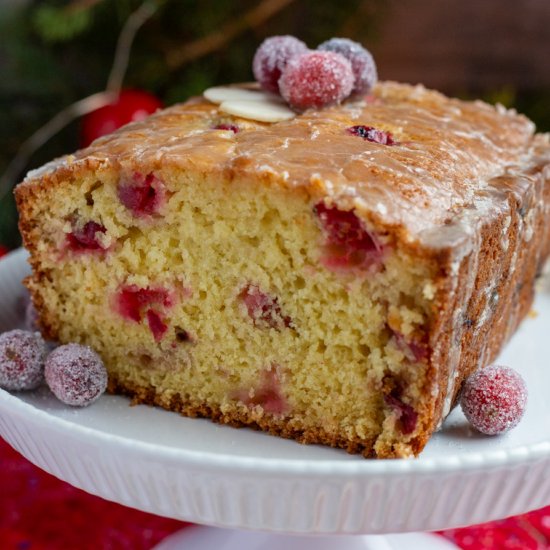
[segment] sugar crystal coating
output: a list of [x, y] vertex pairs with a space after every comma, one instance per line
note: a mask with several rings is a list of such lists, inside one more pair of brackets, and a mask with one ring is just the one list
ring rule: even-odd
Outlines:
[[30, 390], [37, 388], [43, 382], [43, 372], [47, 349], [45, 342], [39, 333], [17, 329], [0, 334], [0, 387], [11, 391]]
[[293, 58], [288, 62], [279, 81], [279, 88], [282, 96], [294, 109], [303, 110], [310, 108], [321, 108], [332, 104], [339, 103], [349, 96], [353, 88], [355, 80], [350, 62], [338, 53], [317, 51], [303, 54]]
[[285, 67], [290, 59], [297, 55], [307, 52], [308, 48], [304, 42], [290, 35], [268, 37], [264, 40], [257, 50], [253, 60], [253, 72], [256, 79], [264, 89], [278, 94], [279, 90], [278, 82]]
[[45, 364], [45, 379], [50, 389], [58, 399], [66, 404], [80, 407], [89, 405], [98, 399], [106, 390], [108, 379], [107, 372], [101, 359], [90, 347], [72, 343], [56, 348], [48, 357]]
[[479, 431], [487, 435], [495, 435], [503, 433], [513, 428], [520, 422], [525, 410], [527, 399], [527, 390], [523, 378], [511, 368], [493, 365], [476, 372], [468, 378], [465, 383], [461, 399], [461, 407], [468, 421]]
[[352, 92], [354, 94], [368, 94], [378, 79], [376, 65], [372, 56], [362, 45], [347, 38], [333, 38], [324, 42], [318, 46], [318, 50], [335, 52], [340, 54], [350, 61], [355, 79], [355, 83]]

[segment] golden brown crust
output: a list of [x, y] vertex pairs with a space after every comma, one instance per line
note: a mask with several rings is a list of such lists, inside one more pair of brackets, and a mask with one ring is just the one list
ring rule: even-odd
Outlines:
[[[152, 387], [140, 387], [124, 383], [111, 377], [109, 381], [108, 391], [112, 393], [126, 395], [132, 398], [132, 405], [142, 404], [158, 406], [190, 418], [206, 418], [220, 424], [224, 424], [236, 428], [245, 427], [263, 431], [272, 435], [295, 440], [303, 444], [318, 444], [325, 445], [346, 450], [349, 454], [360, 454], [367, 458], [401, 458], [402, 454], [399, 448], [392, 448], [389, 444], [379, 450], [378, 456], [374, 449], [375, 438], [368, 440], [356, 438], [351, 438], [328, 432], [321, 427], [315, 428], [303, 427], [287, 418], [279, 419], [251, 410], [236, 405], [229, 410], [222, 412], [220, 408], [203, 404], [194, 404], [179, 394], [174, 395], [169, 399], [165, 398]], [[407, 444], [415, 455], [419, 453], [426, 444], [428, 436], [422, 434]]]

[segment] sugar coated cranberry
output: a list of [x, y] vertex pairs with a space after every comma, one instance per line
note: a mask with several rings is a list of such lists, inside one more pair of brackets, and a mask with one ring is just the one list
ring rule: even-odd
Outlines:
[[264, 89], [275, 93], [279, 92], [278, 82], [284, 69], [291, 58], [308, 51], [306, 44], [293, 36], [285, 35], [281, 36], [275, 36], [265, 39], [256, 52], [253, 61], [253, 72], [256, 79]]
[[337, 53], [316, 51], [303, 54], [291, 59], [284, 70], [279, 81], [280, 92], [284, 99], [294, 108], [300, 110], [311, 108], [319, 108], [335, 103], [339, 103], [351, 94], [354, 84], [354, 77], [350, 62], [344, 57]]
[[132, 212], [136, 216], [148, 216], [157, 214], [164, 201], [165, 195], [165, 190], [163, 182], [153, 174], [140, 174], [136, 172], [130, 178], [122, 177], [118, 184], [117, 191], [118, 197], [122, 204]]
[[44, 363], [47, 353], [46, 343], [38, 332], [33, 332], [18, 329], [0, 334], [0, 387], [11, 391], [28, 390], [34, 389], [42, 383], [43, 379]]
[[328, 207], [322, 202], [314, 206], [314, 212], [318, 218], [325, 237], [324, 255], [322, 260], [325, 266], [330, 269], [353, 268], [368, 268], [382, 263], [382, 249], [375, 239], [365, 228], [362, 222], [353, 211], [344, 211], [334, 207]]
[[89, 251], [104, 250], [104, 249], [99, 240], [98, 234], [103, 234], [106, 232], [106, 228], [102, 225], [94, 221], [89, 221], [80, 227], [75, 220], [72, 225], [72, 231], [67, 234], [67, 241], [69, 249], [75, 252], [84, 252]]
[[97, 400], [106, 390], [108, 379], [107, 371], [99, 355], [89, 347], [73, 343], [58, 347], [48, 357], [45, 364], [45, 379], [50, 389], [58, 399], [66, 404], [74, 406], [87, 406]]
[[520, 374], [508, 367], [493, 365], [477, 371], [466, 380], [461, 398], [461, 407], [468, 421], [479, 431], [487, 435], [494, 435], [506, 432], [514, 427], [520, 422], [525, 410], [527, 399], [527, 391], [525, 383]]
[[231, 124], [219, 124], [213, 127], [213, 129], [219, 130], [230, 131], [236, 134], [237, 132], [238, 134], [239, 130], [238, 126]]
[[358, 126], [353, 126], [347, 129], [347, 132], [352, 135], [360, 137], [368, 141], [385, 145], [395, 145], [396, 143], [391, 133], [376, 129], [372, 127], [368, 126], [360, 125], [356, 125]]
[[347, 38], [333, 38], [324, 42], [318, 46], [318, 50], [335, 52], [340, 54], [350, 61], [355, 79], [355, 83], [352, 92], [354, 94], [367, 94], [378, 80], [376, 65], [372, 56], [362, 45]]

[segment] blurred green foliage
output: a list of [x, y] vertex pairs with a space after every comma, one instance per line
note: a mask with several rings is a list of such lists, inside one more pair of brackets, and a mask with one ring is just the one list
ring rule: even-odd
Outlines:
[[[25, 139], [64, 107], [90, 94], [105, 88], [120, 30], [130, 14], [142, 4], [142, 0], [31, 0], [4, 5], [0, 11], [0, 31], [2, 38], [0, 64], [0, 173]], [[264, 23], [247, 28], [224, 46], [211, 53], [180, 66], [169, 65], [170, 53], [202, 37], [218, 33], [227, 23], [242, 20], [243, 14], [260, 4], [261, 0], [157, 0], [157, 11], [138, 33], [133, 47], [124, 86], [151, 91], [168, 105], [183, 100], [213, 84], [251, 80], [251, 57], [263, 37], [276, 34], [294, 34], [313, 46], [333, 36], [347, 36], [368, 45], [375, 40], [379, 19], [387, 14], [388, 3], [383, 0], [293, 0]], [[488, 99], [514, 106], [534, 119], [542, 130], [550, 130], [550, 109], [545, 92], [518, 93], [512, 89], [483, 94]], [[31, 169], [55, 157], [77, 149], [79, 144], [79, 126], [77, 121], [57, 135], [34, 155], [27, 169]], [[11, 196], [0, 201], [0, 243], [17, 246], [16, 214]], [[483, 91], [471, 90], [473, 97]]]

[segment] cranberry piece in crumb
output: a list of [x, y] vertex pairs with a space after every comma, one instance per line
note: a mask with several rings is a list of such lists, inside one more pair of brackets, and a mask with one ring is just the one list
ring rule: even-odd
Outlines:
[[382, 258], [382, 249], [375, 239], [363, 226], [361, 221], [353, 211], [344, 211], [334, 207], [328, 207], [322, 202], [314, 206], [314, 212], [318, 218], [325, 235], [325, 250], [323, 261], [324, 265], [330, 269], [360, 268], [365, 269], [381, 264]]
[[308, 48], [304, 42], [290, 35], [283, 35], [266, 38], [256, 51], [253, 61], [253, 70], [254, 76], [263, 89], [276, 93], [280, 92], [278, 84], [282, 72], [286, 66], [289, 60], [297, 55], [308, 52]]
[[270, 370], [266, 370], [262, 372], [261, 379], [258, 385], [253, 391], [253, 396], [252, 398], [247, 390], [240, 390], [235, 397], [244, 403], [247, 407], [261, 406], [265, 412], [277, 415], [282, 415], [287, 413], [289, 409], [287, 401], [282, 392], [280, 379], [277, 373], [277, 367], [273, 366]]
[[10, 391], [31, 390], [36, 388], [43, 382], [43, 372], [47, 351], [46, 343], [38, 332], [31, 332], [17, 329], [0, 334], [0, 387]]
[[417, 362], [422, 362], [426, 360], [429, 354], [426, 346], [412, 339], [408, 339], [401, 333], [390, 328], [394, 335], [396, 345], [407, 357], [410, 360]]
[[527, 400], [527, 391], [525, 383], [520, 374], [508, 367], [493, 365], [477, 371], [466, 380], [460, 402], [464, 414], [473, 427], [482, 433], [488, 435], [495, 435], [503, 433], [515, 427], [520, 421], [525, 411]]
[[355, 80], [350, 62], [340, 54], [332, 52], [321, 52], [317, 51], [303, 54], [293, 58], [289, 61], [279, 81], [279, 86], [282, 97], [294, 108], [298, 110], [303, 110], [311, 108], [321, 108], [333, 104], [339, 103], [349, 96], [353, 88]]
[[291, 326], [292, 322], [291, 318], [283, 314], [277, 298], [261, 291], [258, 286], [249, 284], [240, 292], [239, 296], [246, 307], [248, 315], [256, 326], [274, 328], [279, 330], [285, 327], [287, 328]]
[[147, 319], [149, 327], [154, 337], [157, 342], [161, 340], [169, 327], [163, 322], [159, 313], [152, 309], [147, 311]]
[[59, 400], [68, 405], [83, 407], [89, 405], [98, 399], [106, 390], [108, 379], [107, 372], [100, 357], [89, 347], [73, 343], [58, 347], [48, 356], [45, 366], [45, 378], [50, 389]]
[[106, 228], [102, 225], [93, 221], [88, 221], [81, 227], [77, 227], [74, 222], [72, 232], [68, 233], [67, 236], [68, 247], [74, 252], [81, 252], [99, 250], [104, 250], [97, 237], [98, 233], [103, 234], [106, 232]]
[[235, 134], [239, 132], [239, 127], [235, 125], [231, 124], [219, 124], [215, 126], [214, 125], [213, 129], [218, 130], [232, 131]]
[[340, 54], [350, 61], [355, 78], [355, 83], [352, 94], [367, 94], [378, 80], [376, 65], [372, 55], [362, 45], [347, 38], [333, 38], [319, 45], [317, 49], [323, 51], [332, 51]]
[[361, 125], [356, 125], [358, 126], [353, 126], [347, 129], [347, 132], [355, 136], [361, 137], [365, 140], [376, 143], [389, 146], [396, 145], [396, 143], [391, 133], [384, 131], [376, 129], [373, 127]]
[[149, 216], [157, 214], [165, 199], [165, 190], [163, 182], [153, 174], [143, 175], [135, 172], [131, 178], [121, 178], [117, 189], [118, 197], [122, 204], [132, 212], [136, 216]]
[[385, 403], [393, 410], [400, 422], [401, 430], [404, 435], [408, 435], [414, 432], [416, 428], [418, 419], [418, 413], [414, 410], [412, 406], [403, 402], [400, 395], [401, 392], [394, 390], [389, 394], [384, 396]]
[[119, 314], [125, 318], [136, 322], [140, 322], [143, 316], [144, 311], [151, 305], [161, 305], [165, 307], [171, 307], [172, 301], [169, 292], [165, 289], [161, 289], [140, 288], [135, 285], [129, 285], [121, 288], [116, 296], [116, 304]]

